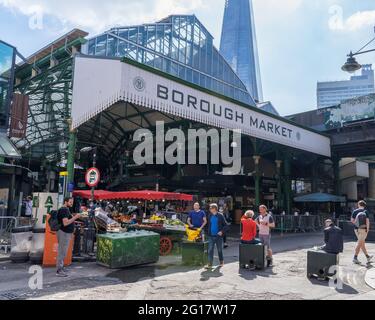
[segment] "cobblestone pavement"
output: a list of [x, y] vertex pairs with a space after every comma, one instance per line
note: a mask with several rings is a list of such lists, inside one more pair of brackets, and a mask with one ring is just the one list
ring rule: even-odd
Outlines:
[[[328, 283], [306, 278], [306, 258], [308, 248], [321, 243], [322, 234], [304, 234], [302, 235], [287, 235], [283, 237], [276, 236], [273, 240], [275, 255], [274, 259], [275, 267], [262, 271], [256, 271], [240, 270], [238, 263], [238, 240], [230, 238], [230, 247], [225, 250], [226, 265], [221, 269], [217, 268], [211, 272], [200, 268], [190, 268], [181, 265], [180, 257], [174, 256], [161, 258], [158, 264], [120, 270], [111, 270], [98, 266], [94, 263], [76, 263], [69, 268], [70, 277], [66, 279], [56, 278], [53, 269], [44, 269], [43, 274], [43, 289], [35, 291], [29, 290], [28, 283], [31, 276], [28, 272], [30, 265], [5, 262], [0, 263], [0, 299], [70, 299], [74, 300], [85, 299], [106, 299], [165, 300], [172, 299], [183, 300], [196, 299], [200, 300], [211, 299], [275, 299], [279, 300], [322, 299], [375, 299], [375, 294], [372, 288], [365, 283], [365, 274], [371, 266], [355, 266], [351, 263], [355, 242], [347, 242], [345, 246], [345, 252], [340, 258], [340, 278], [344, 282], [341, 288], [330, 288]], [[369, 250], [375, 253], [375, 244], [368, 244]], [[359, 258], [364, 260], [363, 256]]]

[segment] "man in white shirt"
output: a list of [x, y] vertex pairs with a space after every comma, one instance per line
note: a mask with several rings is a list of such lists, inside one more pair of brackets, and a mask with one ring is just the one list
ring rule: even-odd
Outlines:
[[25, 203], [26, 208], [25, 209], [25, 216], [29, 218], [33, 217], [32, 216], [32, 212], [33, 202], [31, 197], [29, 196], [28, 196]]
[[262, 244], [266, 246], [267, 246], [267, 267], [272, 267], [273, 265], [273, 253], [271, 247], [271, 228], [275, 228], [275, 223], [273, 217], [268, 213], [268, 209], [265, 205], [261, 205], [259, 208], [260, 215], [257, 219], [256, 221], [259, 229], [259, 238]]

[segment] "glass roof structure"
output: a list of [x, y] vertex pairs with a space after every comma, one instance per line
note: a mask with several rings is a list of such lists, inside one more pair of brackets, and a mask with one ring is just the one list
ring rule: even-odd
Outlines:
[[21, 156], [14, 145], [6, 135], [5, 133], [0, 133], [0, 157], [9, 158], [21, 158]]
[[227, 62], [213, 45], [213, 37], [194, 15], [172, 15], [156, 23], [134, 26], [113, 28], [102, 34], [90, 39], [81, 52], [91, 55], [111, 57], [126, 57], [165, 72], [189, 82], [223, 95], [250, 105], [256, 106], [255, 102], [247, 90], [246, 87]]

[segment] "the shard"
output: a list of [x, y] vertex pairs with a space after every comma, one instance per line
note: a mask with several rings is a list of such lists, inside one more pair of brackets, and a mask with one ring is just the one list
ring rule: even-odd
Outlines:
[[260, 71], [256, 35], [253, 8], [251, 0], [226, 0], [225, 5], [225, 9], [221, 39], [220, 52], [229, 63], [246, 86], [253, 98], [259, 102], [263, 102], [263, 98]]

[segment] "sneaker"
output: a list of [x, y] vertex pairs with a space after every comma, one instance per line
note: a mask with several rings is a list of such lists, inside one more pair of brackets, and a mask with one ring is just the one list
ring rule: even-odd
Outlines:
[[370, 263], [371, 263], [373, 258], [374, 258], [374, 256], [371, 256], [367, 257], [367, 262]]
[[58, 271], [56, 272], [56, 276], [59, 277], [65, 278], [68, 277], [68, 273], [67, 275], [63, 270]]
[[362, 263], [356, 258], [354, 258], [353, 261], [354, 264], [359, 265]]
[[208, 270], [212, 269], [214, 267], [210, 264], [209, 264], [205, 266], [205, 269]]
[[224, 245], [224, 249], [228, 248], [229, 246], [229, 245], [225, 243]]
[[273, 267], [273, 259], [269, 259], [268, 261], [267, 259], [267, 267], [270, 268], [268, 267]]

